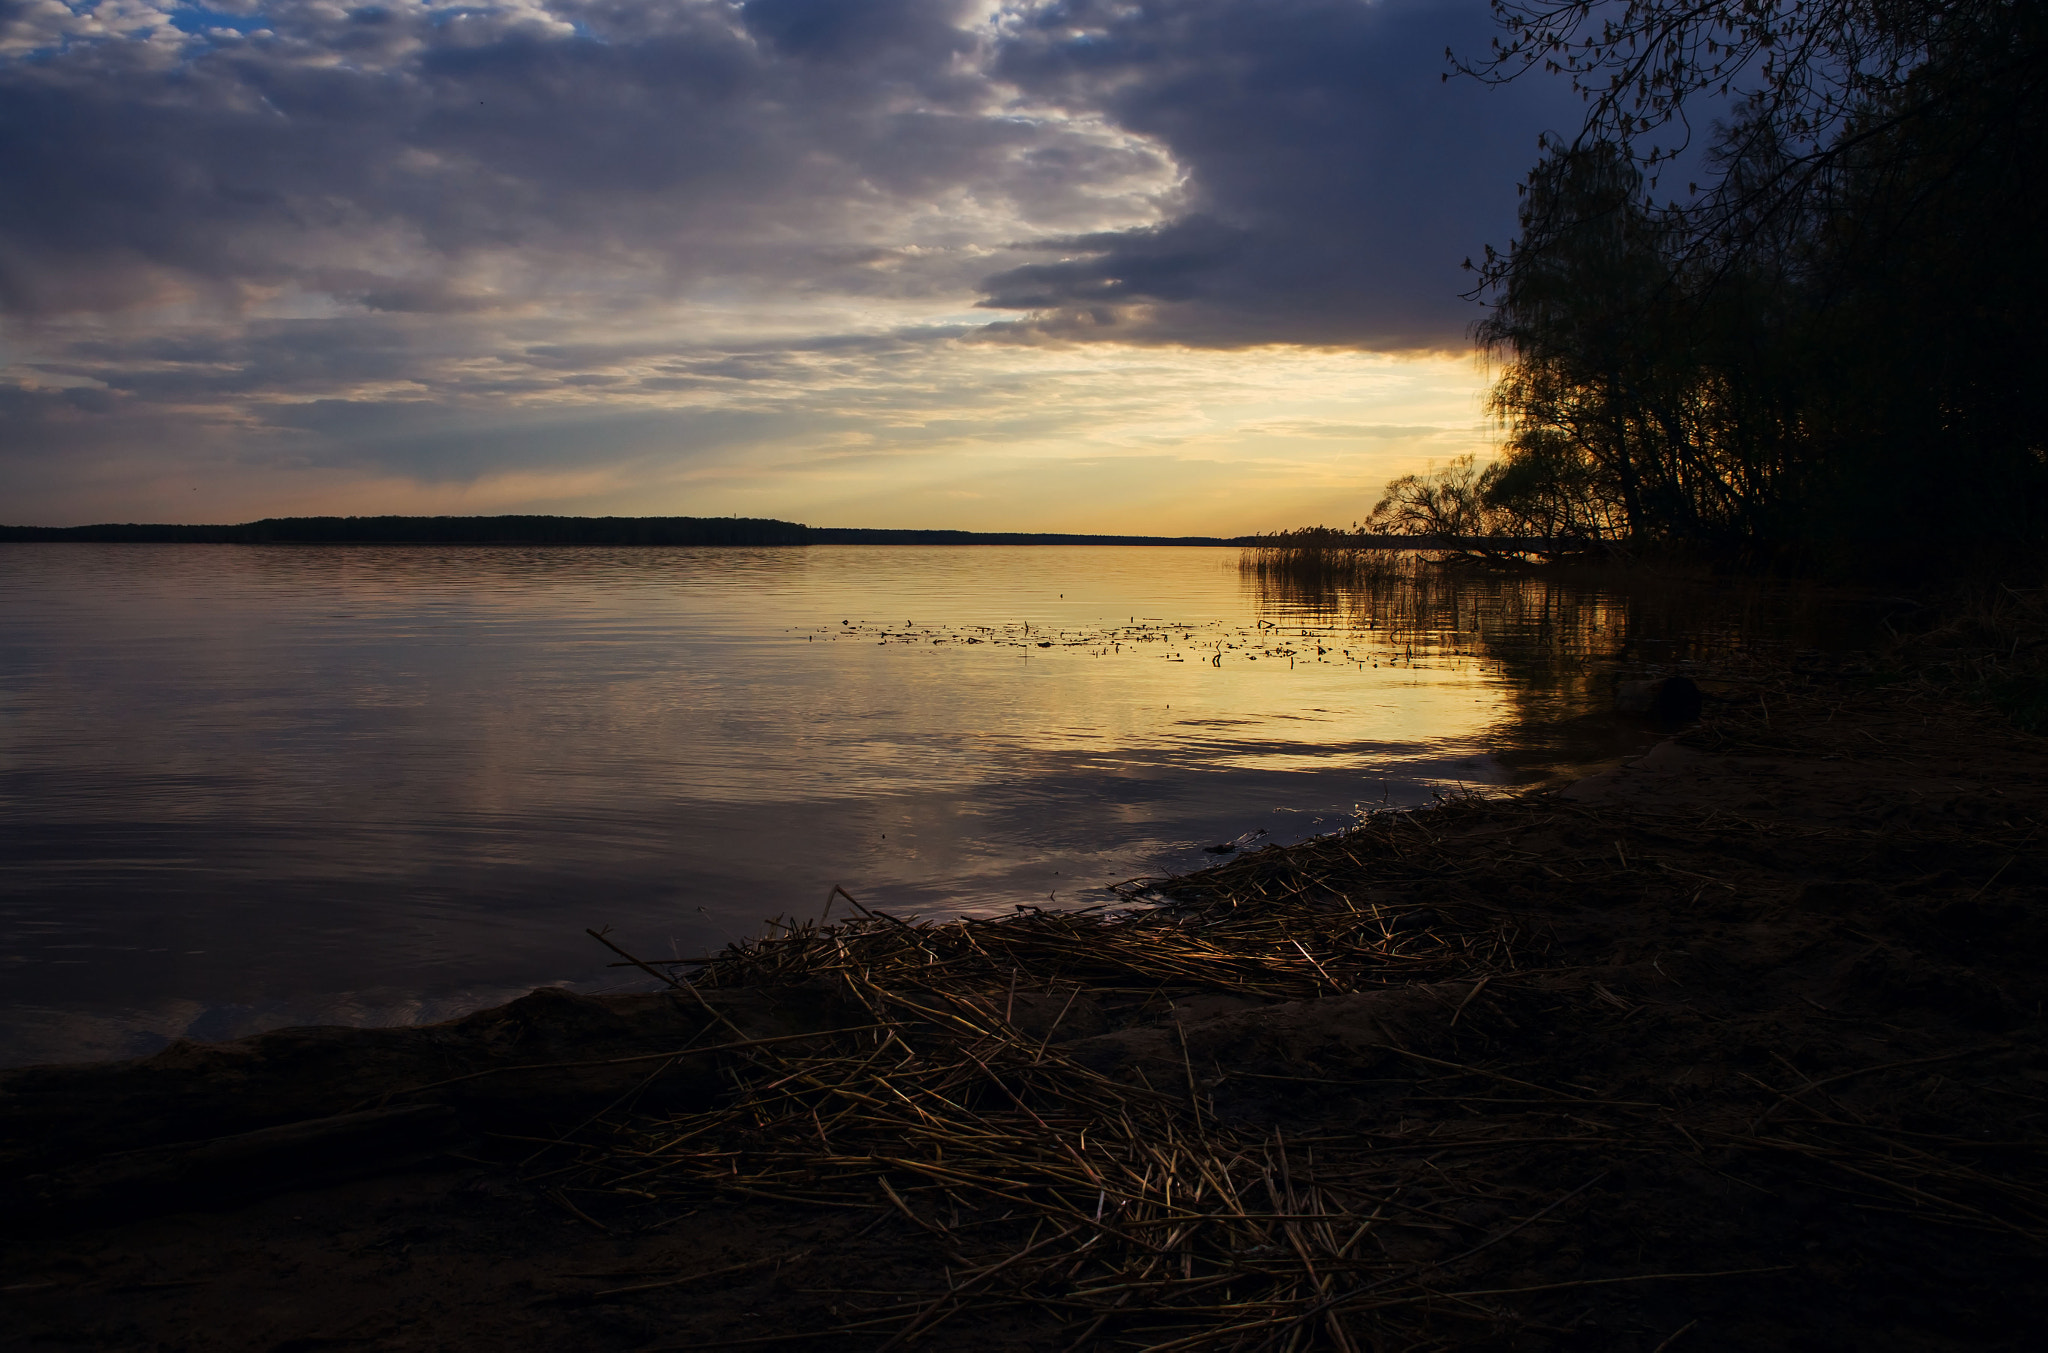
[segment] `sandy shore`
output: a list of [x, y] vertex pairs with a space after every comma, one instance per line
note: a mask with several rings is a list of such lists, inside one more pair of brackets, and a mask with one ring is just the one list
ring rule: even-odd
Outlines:
[[[549, 990], [451, 1024], [411, 1030], [295, 1030], [117, 1064], [0, 1072], [0, 1151], [8, 1181], [0, 1347], [106, 1349], [944, 1347], [1980, 1348], [2029, 1342], [2048, 1294], [2048, 1075], [2043, 746], [1986, 711], [1859, 669], [1721, 672], [1700, 725], [1560, 792], [1454, 801], [1165, 883], [1153, 915], [903, 939], [886, 919], [733, 960], [686, 990], [598, 1000]], [[783, 1118], [765, 1108], [833, 1056], [851, 1066], [894, 1041], [905, 1087], [955, 1054], [1034, 1094], [1015, 1179], [925, 1124], [948, 1098], [848, 1114], [860, 1091], [823, 1086]], [[1153, 1195], [1182, 1159], [1229, 1176], [1179, 1197]], [[1101, 1184], [1081, 1199], [1062, 1191], [1063, 1169]]]

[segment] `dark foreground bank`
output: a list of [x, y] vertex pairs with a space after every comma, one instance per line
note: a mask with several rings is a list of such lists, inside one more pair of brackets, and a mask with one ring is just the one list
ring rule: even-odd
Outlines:
[[2048, 1075], [2043, 746], [1993, 712], [1896, 673], [1773, 666], [1711, 680], [1704, 722], [1643, 758], [1559, 793], [1449, 803], [1158, 884], [1148, 911], [923, 926], [851, 909], [833, 925], [796, 924], [692, 972], [688, 987], [602, 1000], [549, 991], [433, 1029], [287, 1031], [115, 1065], [0, 1072], [8, 1228], [0, 1341], [10, 1348], [1037, 1348], [1962, 1349], [2022, 1344], [2048, 1300]]

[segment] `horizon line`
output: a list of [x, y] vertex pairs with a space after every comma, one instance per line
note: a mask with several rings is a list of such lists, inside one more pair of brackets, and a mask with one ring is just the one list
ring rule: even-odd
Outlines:
[[103, 522], [70, 526], [0, 525], [0, 543], [65, 543], [366, 544], [795, 546], [817, 544], [1091, 544], [1241, 546], [1254, 542], [1254, 536], [1160, 536], [1114, 532], [974, 531], [952, 528], [815, 527], [777, 518], [664, 516], [576, 516], [561, 514], [419, 515], [373, 514], [269, 517], [238, 523]]

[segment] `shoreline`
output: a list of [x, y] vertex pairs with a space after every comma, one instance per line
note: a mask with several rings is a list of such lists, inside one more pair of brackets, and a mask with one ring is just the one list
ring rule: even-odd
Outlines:
[[1703, 1347], [1962, 1348], [2017, 1339], [2048, 1293], [2048, 1044], [2042, 742], [1937, 691], [1850, 668], [1722, 672], [1700, 726], [1565, 790], [1448, 801], [1157, 884], [1168, 905], [1115, 919], [1054, 912], [936, 927], [869, 915], [728, 953], [684, 990], [600, 999], [547, 989], [453, 1023], [402, 1030], [295, 1030], [169, 1050], [133, 1063], [0, 1071], [0, 1122], [15, 1217], [0, 1282], [24, 1347], [83, 1337], [96, 1346], [270, 1347], [315, 1337], [372, 1347], [709, 1347], [733, 1340], [824, 1347], [916, 1334], [919, 1347], [1398, 1346], [1649, 1349], [1681, 1337]]
[[[241, 523], [99, 523], [62, 527], [0, 524], [0, 543], [82, 543], [225, 544], [718, 547], [745, 548], [821, 545], [972, 545], [1290, 548], [1287, 536], [1266, 534], [1161, 536], [1130, 533], [979, 531], [944, 528], [817, 527], [773, 518], [701, 517], [592, 517], [522, 514], [474, 517], [378, 516], [270, 518]], [[1396, 534], [1329, 533], [1318, 537], [1314, 548], [1361, 551], [1463, 550], [1515, 554], [1558, 550], [1559, 542], [1547, 539]], [[1574, 553], [1598, 552], [1596, 542], [1570, 542]]]
[[524, 514], [476, 517], [383, 516], [271, 518], [236, 524], [105, 523], [64, 527], [0, 525], [0, 543], [84, 543], [573, 547], [577, 546], [762, 548], [838, 544], [904, 545], [1243, 546], [1257, 542], [1255, 537], [1159, 536], [1119, 533], [982, 532], [948, 529], [815, 527], [778, 519], [715, 517], [584, 517]]

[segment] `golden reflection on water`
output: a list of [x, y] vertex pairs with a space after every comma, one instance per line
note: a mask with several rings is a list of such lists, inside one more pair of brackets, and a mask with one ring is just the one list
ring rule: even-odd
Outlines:
[[0, 808], [15, 829], [0, 841], [0, 961], [11, 978], [0, 1016], [0, 1060], [135, 1051], [182, 1031], [221, 1036], [284, 1023], [441, 1015], [541, 982], [607, 980], [581, 928], [606, 923], [661, 957], [714, 947], [777, 914], [813, 914], [834, 882], [906, 913], [1094, 903], [1106, 882], [1206, 864], [1202, 847], [1263, 828], [1280, 841], [1338, 828], [1360, 809], [1420, 802], [1444, 788], [1502, 783], [1569, 758], [1528, 732], [1599, 706], [1614, 661], [1676, 661], [1753, 621], [1733, 611], [1687, 629], [1681, 603], [1658, 607], [1577, 583], [1392, 566], [1337, 580], [1243, 573], [1231, 549], [1033, 547], [822, 547], [770, 550], [0, 546]]

